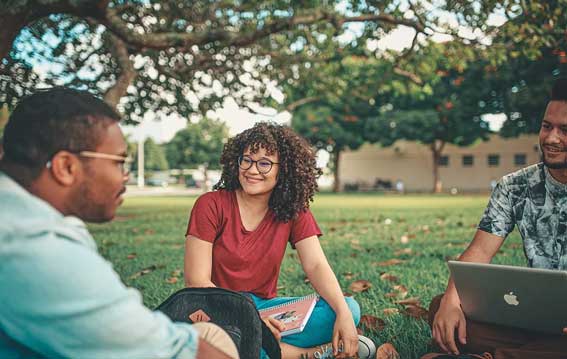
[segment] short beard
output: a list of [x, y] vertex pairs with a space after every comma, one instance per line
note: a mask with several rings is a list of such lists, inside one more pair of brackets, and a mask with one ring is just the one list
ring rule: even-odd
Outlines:
[[540, 158], [541, 156], [541, 160], [548, 169], [567, 169], [567, 162], [557, 163], [548, 163], [550, 162], [546, 161], [545, 156], [542, 149], [540, 148], [541, 153]]

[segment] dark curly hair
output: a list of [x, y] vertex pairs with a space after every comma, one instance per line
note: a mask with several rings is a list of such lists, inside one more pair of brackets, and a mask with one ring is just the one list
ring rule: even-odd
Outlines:
[[242, 155], [245, 149], [250, 148], [251, 153], [256, 153], [262, 146], [269, 155], [277, 153], [279, 157], [279, 169], [277, 183], [271, 195], [269, 202], [269, 207], [275, 214], [277, 220], [287, 222], [295, 218], [298, 213], [307, 209], [312, 201], [315, 193], [318, 189], [317, 179], [322, 173], [321, 169], [316, 166], [316, 159], [314, 151], [307, 141], [288, 127], [269, 122], [260, 122], [250, 129], [246, 130], [232, 138], [225, 145], [220, 160], [222, 168], [222, 174], [220, 180], [212, 189], [216, 190], [221, 189], [232, 191], [242, 188], [238, 177], [239, 171], [238, 158]]

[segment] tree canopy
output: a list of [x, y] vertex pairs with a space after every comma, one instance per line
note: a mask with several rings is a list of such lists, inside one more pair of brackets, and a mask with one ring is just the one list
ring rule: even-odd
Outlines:
[[[440, 32], [457, 32], [444, 25], [442, 19], [445, 12], [454, 13], [460, 21], [474, 29], [486, 31], [485, 19], [497, 9], [509, 12], [518, 6], [515, 1], [493, 1], [480, 6], [467, 2], [436, 2], [437, 11], [431, 11], [431, 3], [398, 0], [376, 1], [266, 1], [206, 0], [194, 1], [160, 0], [12, 0], [0, 9], [0, 97], [0, 102], [11, 104], [39, 83], [69, 85], [86, 88], [104, 96], [106, 101], [124, 111], [130, 121], [138, 121], [145, 111], [175, 112], [185, 117], [193, 113], [206, 114], [206, 110], [218, 107], [226, 96], [233, 96], [239, 104], [248, 105], [254, 102], [269, 102], [269, 85], [294, 71], [293, 66], [324, 60], [340, 54], [340, 45], [351, 42], [364, 47], [367, 40], [379, 40], [400, 25], [412, 28], [415, 34], [425, 38]], [[32, 67], [42, 61], [51, 63], [53, 68], [40, 78]], [[330, 43], [326, 48], [336, 53], [320, 52], [320, 42]], [[362, 24], [352, 31], [352, 24]]]

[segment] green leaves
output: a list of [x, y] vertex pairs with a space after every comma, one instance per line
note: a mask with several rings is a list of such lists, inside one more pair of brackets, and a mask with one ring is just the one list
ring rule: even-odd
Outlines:
[[228, 135], [228, 130], [225, 124], [217, 120], [213, 120], [206, 117], [195, 123], [189, 122], [186, 128], [177, 132], [173, 139], [166, 145], [166, 154], [171, 167], [179, 169], [188, 168], [194, 168], [200, 165], [206, 164], [208, 169], [218, 169], [220, 156], [225, 142]]

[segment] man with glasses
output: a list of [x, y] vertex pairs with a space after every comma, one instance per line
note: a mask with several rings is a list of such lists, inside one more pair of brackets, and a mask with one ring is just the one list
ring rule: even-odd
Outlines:
[[39, 92], [23, 99], [14, 110], [5, 129], [3, 141], [4, 156], [0, 161], [0, 313], [0, 357], [148, 358], [152, 357], [215, 358], [238, 357], [235, 346], [225, 332], [211, 324], [192, 325], [172, 322], [163, 314], [151, 311], [143, 306], [138, 291], [125, 287], [110, 264], [97, 253], [96, 245], [83, 221], [100, 223], [112, 220], [123, 199], [128, 173], [127, 145], [118, 125], [119, 117], [108, 105], [86, 92], [58, 88]]

